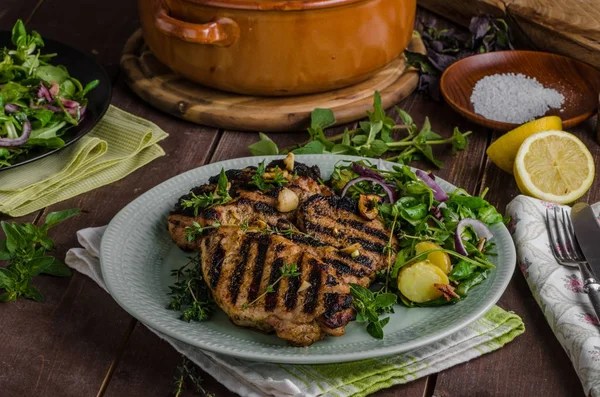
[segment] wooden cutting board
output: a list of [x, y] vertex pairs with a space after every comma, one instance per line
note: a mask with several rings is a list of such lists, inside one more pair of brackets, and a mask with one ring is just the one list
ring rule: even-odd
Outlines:
[[[261, 131], [270, 132], [304, 130], [310, 125], [310, 113], [316, 108], [330, 108], [334, 113], [338, 124], [343, 124], [366, 117], [366, 111], [372, 109], [373, 95], [376, 90], [380, 92], [383, 107], [387, 109], [400, 101], [414, 91], [418, 83], [418, 74], [414, 69], [406, 67], [403, 55], [393, 61], [369, 79], [355, 85], [323, 93], [293, 97], [259, 97], [229, 93], [208, 88], [188, 80], [176, 74], [160, 62], [145, 44], [141, 32], [137, 31], [126, 43], [121, 59], [121, 63], [128, 85], [143, 99], [154, 106], [175, 116], [200, 124], [234, 130]], [[415, 35], [409, 45], [412, 51], [424, 53], [425, 49], [420, 38]]]
[[518, 43], [538, 50], [551, 52], [569, 56], [584, 61], [600, 69], [600, 0], [439, 0], [419, 0], [417, 4], [446, 18], [451, 19], [463, 25], [468, 26], [471, 17], [484, 13], [505, 18], [514, 33]]

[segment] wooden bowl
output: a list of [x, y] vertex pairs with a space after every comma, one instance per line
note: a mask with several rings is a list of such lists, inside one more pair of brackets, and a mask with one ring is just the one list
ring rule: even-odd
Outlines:
[[600, 90], [600, 71], [585, 63], [571, 58], [549, 53], [530, 51], [501, 51], [490, 53], [480, 54], [465, 58], [449, 66], [441, 77], [440, 86], [443, 97], [452, 108], [471, 121], [486, 127], [502, 131], [507, 131], [516, 128], [518, 124], [494, 121], [475, 113], [470, 98], [475, 84], [483, 77], [496, 74], [509, 73], [520, 73], [530, 77], [534, 77], [546, 87], [554, 89], [564, 95], [565, 100], [561, 109], [551, 109], [545, 114], [559, 116], [562, 120], [563, 128], [570, 128], [582, 122], [594, 114], [598, 105], [598, 94]]

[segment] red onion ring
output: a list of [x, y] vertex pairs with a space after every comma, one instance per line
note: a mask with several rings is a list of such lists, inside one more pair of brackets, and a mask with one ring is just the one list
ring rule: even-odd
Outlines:
[[462, 233], [466, 227], [471, 227], [476, 234], [478, 239], [484, 237], [487, 241], [492, 238], [493, 234], [487, 226], [482, 222], [478, 220], [471, 218], [465, 218], [459, 222], [456, 229], [454, 241], [455, 241], [455, 249], [459, 254], [467, 256], [468, 253], [464, 245], [461, 237]]
[[26, 120], [23, 125], [22, 132], [21, 136], [13, 139], [9, 138], [0, 138], [0, 147], [8, 147], [19, 146], [25, 143], [29, 138], [32, 129], [29, 120]]
[[350, 187], [357, 183], [364, 181], [368, 181], [374, 184], [381, 186], [387, 196], [387, 202], [394, 203], [396, 200], [396, 193], [385, 183], [377, 179], [369, 177], [359, 177], [349, 181], [344, 187], [341, 193], [341, 196], [344, 197]]
[[449, 197], [443, 189], [436, 183], [432, 177], [425, 172], [421, 170], [417, 170], [415, 173], [418, 178], [422, 181], [433, 191], [433, 196], [436, 201], [441, 202], [448, 201]]

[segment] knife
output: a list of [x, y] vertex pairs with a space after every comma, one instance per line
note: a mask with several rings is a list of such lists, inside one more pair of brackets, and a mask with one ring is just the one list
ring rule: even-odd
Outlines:
[[583, 253], [587, 263], [580, 267], [584, 281], [584, 289], [587, 293], [598, 316], [600, 319], [600, 285], [597, 281], [595, 274], [600, 274], [600, 226], [591, 207], [585, 203], [577, 203], [572, 207], [571, 214], [571, 219], [577, 241]]

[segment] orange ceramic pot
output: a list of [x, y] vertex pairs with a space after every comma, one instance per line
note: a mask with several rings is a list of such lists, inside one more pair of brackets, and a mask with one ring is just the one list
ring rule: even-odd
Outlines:
[[411, 38], [416, 10], [416, 0], [298, 0], [284, 1], [262, 0], [138, 0], [143, 35], [146, 42], [159, 60], [181, 75], [207, 86], [227, 91], [245, 94], [275, 96], [304, 94], [330, 90], [356, 83], [367, 78], [402, 53]]

